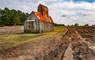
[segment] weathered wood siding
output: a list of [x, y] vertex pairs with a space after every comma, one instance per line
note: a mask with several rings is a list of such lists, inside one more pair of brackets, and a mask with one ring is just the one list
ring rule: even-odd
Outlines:
[[[24, 23], [24, 31], [27, 32], [39, 32], [39, 22], [37, 18], [33, 12], [32, 12], [25, 22]], [[34, 30], [30, 30], [29, 24], [28, 20], [31, 20], [31, 23], [34, 19], [35, 20], [34, 23], [34, 28], [31, 28]]]
[[54, 24], [52, 23], [44, 22], [40, 22], [40, 30], [39, 28], [40, 32], [42, 32], [53, 31], [54, 29]]

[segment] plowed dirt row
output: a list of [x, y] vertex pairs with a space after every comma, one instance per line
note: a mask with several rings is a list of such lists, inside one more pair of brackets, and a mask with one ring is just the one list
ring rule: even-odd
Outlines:
[[[85, 40], [87, 39], [83, 37], [78, 30], [80, 28], [67, 28], [69, 29], [64, 32], [59, 33], [55, 35], [47, 37], [48, 38], [41, 37], [41, 40], [46, 40], [40, 43], [39, 42], [35, 43], [29, 42], [22, 44], [18, 46], [3, 50], [0, 51], [0, 60], [95, 60], [95, 52], [94, 48], [92, 48], [91, 46], [95, 47], [94, 46], [91, 42]], [[95, 43], [94, 41], [93, 43]]]

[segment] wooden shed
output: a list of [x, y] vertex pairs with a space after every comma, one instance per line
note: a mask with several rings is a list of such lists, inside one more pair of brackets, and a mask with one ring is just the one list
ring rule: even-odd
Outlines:
[[51, 16], [48, 15], [48, 8], [45, 6], [41, 4], [38, 6], [38, 12], [32, 11], [32, 12], [25, 22], [24, 23], [24, 31], [27, 32], [40, 32], [53, 31], [54, 29], [54, 22]]

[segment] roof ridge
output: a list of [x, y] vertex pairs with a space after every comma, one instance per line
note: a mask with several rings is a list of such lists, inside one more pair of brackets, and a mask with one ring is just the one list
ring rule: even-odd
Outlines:
[[46, 5], [40, 4], [38, 5], [40, 6], [44, 6], [48, 8]]

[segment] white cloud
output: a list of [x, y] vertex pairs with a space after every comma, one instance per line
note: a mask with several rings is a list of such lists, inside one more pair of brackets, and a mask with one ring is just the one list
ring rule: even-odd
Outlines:
[[[58, 21], [54, 21], [57, 23], [72, 24], [77, 23], [82, 24], [86, 24], [87, 23], [91, 24], [95, 24], [95, 19], [94, 21], [95, 15], [95, 3], [79, 2], [81, 3], [67, 2], [60, 2], [56, 4], [49, 5], [50, 11], [53, 11], [51, 13], [54, 19], [55, 20], [60, 20]], [[62, 17], [59, 15], [65, 15], [68, 17]], [[57, 17], [58, 16], [60, 17]], [[58, 18], [55, 18], [56, 17]]]
[[[83, 24], [89, 23], [90, 24], [95, 24], [95, 19], [94, 21], [95, 17], [95, 3], [81, 2], [77, 3], [73, 2], [72, 1], [68, 2], [61, 0], [0, 0], [0, 8], [8, 7], [8, 8], [12, 9], [13, 8], [19, 10], [17, 9], [24, 11], [25, 12], [29, 12], [29, 13], [34, 10], [37, 11], [37, 7], [39, 3], [46, 4], [44, 5], [48, 6], [49, 10], [50, 13], [49, 13], [53, 18], [55, 23], [72, 24], [76, 23]], [[62, 15], [66, 15], [66, 17], [62, 17]]]

